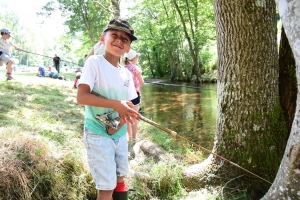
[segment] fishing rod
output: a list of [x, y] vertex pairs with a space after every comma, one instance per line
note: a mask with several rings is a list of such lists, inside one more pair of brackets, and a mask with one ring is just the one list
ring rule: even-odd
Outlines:
[[182, 136], [178, 135], [176, 132], [162, 126], [151, 120], [146, 118], [146, 117], [141, 116], [141, 118], [140, 119], [162, 130], [168, 133], [174, 137], [177, 137], [185, 141], [198, 147], [203, 150], [208, 152], [221, 159], [225, 161], [230, 164], [231, 164], [256, 177], [270, 184], [272, 184], [271, 182], [261, 177], [246, 169], [231, 161], [209, 150], [194, 142], [187, 139]]
[[[27, 51], [24, 51], [24, 52], [36, 55], [45, 57], [53, 59], [53, 57], [48, 56], [36, 53]], [[73, 64], [79, 66], [81, 66], [77, 64], [79, 63], [75, 63], [64, 60], [59, 60], [62, 61]], [[21, 51], [23, 50], [18, 50]]]
[[[187, 139], [182, 136], [179, 135], [174, 131], [162, 126], [159, 124], [141, 115], [140, 119], [145, 122], [158, 128], [164, 131], [174, 137], [177, 137], [189, 143], [194, 145], [203, 150], [212, 154], [217, 157], [234, 166], [256, 177], [270, 184], [272, 184], [271, 182], [261, 177], [246, 169], [231, 161], [209, 150], [194, 142]], [[105, 98], [107, 98], [93, 91], [90, 93], [99, 97]]]

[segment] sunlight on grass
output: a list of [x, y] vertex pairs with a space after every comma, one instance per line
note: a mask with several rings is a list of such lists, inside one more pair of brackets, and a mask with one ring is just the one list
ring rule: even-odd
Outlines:
[[[0, 199], [24, 199], [28, 200], [43, 199], [64, 199], [81, 200], [96, 199], [97, 192], [88, 167], [85, 148], [82, 139], [84, 120], [84, 106], [76, 104], [76, 90], [72, 89], [73, 82], [42, 78], [28, 75], [26, 76], [17, 76], [16, 81], [9, 82], [0, 80], [0, 150], [1, 154], [0, 165], [1, 172], [0, 193]], [[137, 191], [129, 195], [129, 199], [153, 199], [189, 199], [190, 195], [181, 183], [182, 175], [182, 168], [186, 165], [197, 163], [203, 160], [202, 152], [187, 144], [182, 145], [182, 141], [177, 141], [166, 133], [144, 122], [140, 122], [139, 129], [140, 136], [157, 144], [175, 157], [178, 162], [165, 164], [167, 163], [158, 162], [152, 158], [146, 158], [142, 166], [132, 166], [133, 170], [150, 174], [151, 178], [147, 182], [136, 179], [132, 180], [134, 187]]]

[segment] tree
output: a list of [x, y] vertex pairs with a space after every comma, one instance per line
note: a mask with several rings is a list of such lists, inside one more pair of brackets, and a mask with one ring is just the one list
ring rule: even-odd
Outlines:
[[225, 162], [219, 158], [211, 155], [202, 163], [186, 169], [184, 175], [190, 178], [185, 184], [189, 187], [200, 186], [206, 183], [213, 184], [224, 184], [241, 189], [247, 188], [247, 192], [256, 199], [263, 196], [270, 186], [271, 181], [275, 178], [284, 150], [288, 133], [278, 95], [278, 78], [279, 74], [277, 49], [276, 6], [273, 0], [260, 1], [246, 0], [242, 1], [236, 0], [215, 0], [214, 4], [218, 52], [218, 105], [217, 130], [213, 152], [222, 156], [260, 177], [259, 179], [229, 163]]
[[139, 1], [136, 7], [129, 12], [133, 15], [130, 19], [136, 29], [136, 32], [139, 39], [137, 43], [137, 49], [142, 52], [141, 60], [148, 60], [141, 66], [149, 66], [149, 69], [154, 77], [162, 77], [167, 76], [174, 80], [179, 80], [192, 81], [193, 75], [197, 76], [197, 80], [201, 79], [200, 70], [204, 63], [200, 59], [201, 49], [211, 40], [215, 40], [213, 12], [212, 2], [209, 0], [203, 0], [199, 1], [193, 0], [178, 1], [168, 0], [148, 0], [146, 1]]
[[[50, 16], [53, 10], [59, 9], [62, 13], [63, 17], [67, 20], [63, 23], [69, 28], [68, 35], [75, 35], [75, 33], [83, 33], [82, 39], [84, 44], [87, 44], [87, 53], [92, 45], [99, 41], [99, 36], [106, 25], [109, 18], [109, 13], [108, 13], [94, 4], [93, 1], [74, 0], [57, 0], [58, 4], [58, 8], [56, 4], [53, 0], [46, 4], [43, 8], [43, 12], [39, 13], [41, 15]], [[104, 4], [104, 6], [109, 6], [108, 4]]]
[[[294, 121], [293, 122], [291, 131], [283, 157], [277, 174], [275, 179], [272, 185], [265, 196], [261, 199], [299, 199], [300, 197], [299, 191], [300, 185], [299, 181], [300, 179], [300, 136], [300, 125], [299, 121], [300, 113], [299, 114], [300, 106], [300, 88], [298, 83], [297, 102]], [[300, 20], [298, 16], [296, 16], [300, 13], [299, 0], [276, 0], [280, 16], [282, 20], [284, 29], [286, 33], [288, 40], [293, 52], [297, 67], [296, 69], [297, 81], [299, 84], [300, 78], [299, 66], [300, 62]]]

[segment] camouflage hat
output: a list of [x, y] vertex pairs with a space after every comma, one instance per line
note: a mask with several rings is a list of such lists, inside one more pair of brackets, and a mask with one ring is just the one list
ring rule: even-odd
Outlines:
[[120, 30], [128, 34], [128, 35], [131, 39], [131, 41], [137, 40], [137, 39], [134, 35], [134, 31], [133, 29], [127, 21], [123, 19], [119, 18], [115, 18], [111, 20], [107, 25], [103, 32], [105, 32], [111, 29], [118, 30]]

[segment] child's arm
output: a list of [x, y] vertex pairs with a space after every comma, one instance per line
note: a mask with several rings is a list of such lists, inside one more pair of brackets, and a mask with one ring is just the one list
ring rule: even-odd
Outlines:
[[17, 46], [13, 44], [13, 47], [17, 50], [22, 51], [28, 53], [30, 53], [26, 50], [22, 49]]
[[129, 101], [124, 101], [109, 99], [104, 98], [106, 97], [101, 97], [91, 94], [89, 85], [85, 84], [79, 84], [77, 91], [77, 103], [84, 105], [88, 105], [92, 106], [101, 107], [111, 108], [118, 112], [120, 116], [125, 122], [126, 123], [133, 123], [132, 118], [136, 118], [138, 119], [140, 118], [140, 114], [136, 111], [131, 108], [134, 105]]
[[144, 80], [141, 73], [140, 72], [137, 76], [137, 77], [139, 81], [140, 86], [144, 86]]
[[141, 68], [137, 65], [135, 65], [133, 71], [133, 72], [138, 79], [139, 81], [140, 86], [144, 86], [144, 80], [142, 76], [142, 72]]

